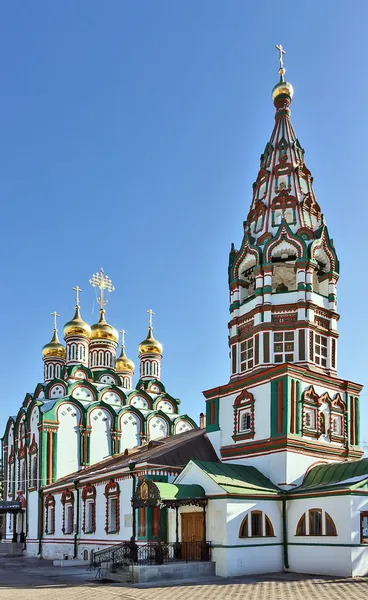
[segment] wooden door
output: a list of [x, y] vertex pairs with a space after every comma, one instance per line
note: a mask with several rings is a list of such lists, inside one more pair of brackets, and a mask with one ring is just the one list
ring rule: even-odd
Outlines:
[[201, 556], [201, 546], [200, 542], [204, 541], [204, 533], [203, 512], [194, 512], [190, 513], [181, 513], [182, 553], [183, 560], [200, 560]]

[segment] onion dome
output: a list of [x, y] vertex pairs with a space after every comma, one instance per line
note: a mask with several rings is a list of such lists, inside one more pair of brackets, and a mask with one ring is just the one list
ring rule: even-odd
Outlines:
[[84, 322], [81, 317], [80, 312], [79, 305], [77, 305], [73, 319], [64, 325], [64, 338], [75, 336], [80, 336], [88, 338], [92, 337], [91, 336], [91, 328], [88, 323]]
[[61, 343], [58, 338], [57, 329], [54, 329], [54, 333], [52, 338], [50, 342], [43, 346], [42, 353], [43, 358], [52, 357], [56, 357], [60, 358], [65, 359], [65, 352], [66, 354], [65, 348]]
[[105, 310], [101, 308], [100, 313], [100, 317], [99, 322], [91, 326], [91, 340], [101, 339], [114, 341], [114, 342], [118, 343], [119, 337], [118, 331], [111, 325], [106, 322], [105, 317]]
[[153, 336], [152, 332], [152, 328], [153, 327], [149, 326], [147, 338], [140, 343], [138, 349], [139, 355], [146, 354], [156, 354], [161, 355], [163, 351], [163, 348], [160, 342], [156, 340]]
[[121, 352], [120, 356], [117, 358], [115, 368], [117, 372], [122, 371], [128, 371], [132, 373], [134, 372], [135, 365], [134, 365], [133, 361], [128, 358], [125, 353], [125, 349], [124, 345], [122, 345]]

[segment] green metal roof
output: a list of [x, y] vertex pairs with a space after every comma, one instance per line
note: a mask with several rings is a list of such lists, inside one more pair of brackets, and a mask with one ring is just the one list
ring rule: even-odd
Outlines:
[[254, 467], [234, 464], [226, 464], [219, 462], [208, 462], [193, 460], [193, 462], [213, 480], [218, 485], [228, 494], [243, 495], [241, 496], [252, 495], [277, 495], [281, 491], [273, 483]]
[[172, 500], [204, 498], [206, 495], [204, 490], [202, 486], [193, 484], [194, 485], [177, 484], [157, 482], [154, 482], [159, 490], [161, 500]]
[[340, 463], [324, 464], [317, 465], [310, 470], [306, 475], [301, 486], [294, 490], [292, 494], [303, 493], [309, 491], [316, 491], [322, 489], [355, 489], [364, 486], [368, 477], [368, 458], [352, 461], [348, 461]]

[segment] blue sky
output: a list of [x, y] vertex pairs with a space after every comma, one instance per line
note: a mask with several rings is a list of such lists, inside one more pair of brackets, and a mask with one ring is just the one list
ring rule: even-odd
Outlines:
[[[15, 1], [0, 4], [0, 92], [1, 233], [0, 237], [2, 292], [0, 298], [2, 319], [0, 349], [1, 387], [0, 430], [9, 414], [16, 414], [24, 395], [42, 379], [41, 347], [52, 337], [52, 310], [61, 313], [60, 326], [73, 316], [73, 285], [82, 286], [82, 316], [91, 323], [97, 319], [95, 295], [87, 280], [102, 265], [117, 287], [109, 302], [107, 317], [116, 327], [127, 329], [127, 354], [137, 363], [137, 346], [147, 333], [147, 307], [155, 310], [155, 333], [164, 346], [163, 379], [169, 393], [182, 399], [182, 410], [197, 418], [204, 405], [200, 391], [227, 382], [229, 374], [227, 339], [228, 306], [227, 265], [231, 241], [239, 246], [261, 154], [272, 130], [274, 114], [270, 93], [277, 80], [277, 53], [273, 45], [281, 42], [286, 49], [287, 76], [296, 90], [291, 110], [294, 127], [306, 153], [306, 163], [314, 176], [316, 196], [323, 210], [341, 262], [339, 289], [339, 376], [367, 384], [365, 247], [367, 211], [366, 157], [368, 80], [366, 75], [368, 4], [358, 0], [353, 5], [341, 0], [284, 5], [269, 1], [260, 3], [243, 0], [111, 0]], [[368, 386], [362, 397], [362, 438], [368, 440]]]

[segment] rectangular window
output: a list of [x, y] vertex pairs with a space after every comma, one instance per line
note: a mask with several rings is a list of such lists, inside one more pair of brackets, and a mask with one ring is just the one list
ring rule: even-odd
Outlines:
[[252, 511], [251, 516], [251, 534], [253, 537], [256, 536], [262, 536], [262, 514], [263, 513], [259, 512]]
[[85, 533], [93, 533], [93, 518], [94, 504], [93, 500], [86, 503], [85, 528]]
[[316, 430], [316, 414], [315, 410], [311, 409], [306, 409], [305, 414], [305, 426], [307, 429]]
[[240, 369], [242, 372], [250, 369], [254, 367], [253, 346], [253, 338], [250, 338], [240, 343]]
[[314, 347], [315, 353], [315, 363], [323, 367], [327, 367], [327, 337], [315, 333], [315, 343]]
[[335, 435], [340, 436], [342, 435], [342, 417], [340, 416], [334, 416], [332, 419], [332, 430]]
[[65, 534], [71, 534], [73, 531], [73, 508], [72, 504], [66, 504], [65, 507]]
[[251, 412], [249, 411], [244, 411], [239, 414], [239, 431], [242, 432], [250, 431], [251, 429]]
[[31, 474], [30, 481], [30, 487], [34, 488], [37, 487], [37, 455], [33, 455], [31, 456], [30, 467]]
[[117, 498], [110, 498], [109, 501], [109, 508], [108, 529], [108, 533], [115, 533], [117, 529], [117, 506], [118, 502]]
[[309, 535], [322, 535], [322, 511], [318, 509], [314, 509], [309, 511]]
[[23, 491], [25, 491], [25, 459], [22, 459], [20, 463], [19, 480], [19, 489]]
[[274, 363], [294, 362], [294, 334], [293, 330], [288, 332], [278, 332], [274, 333]]

